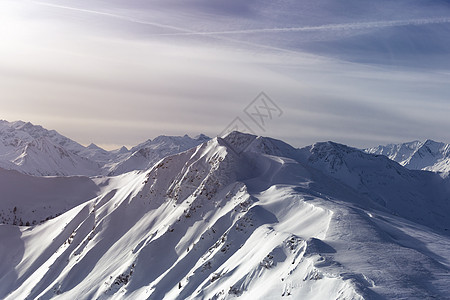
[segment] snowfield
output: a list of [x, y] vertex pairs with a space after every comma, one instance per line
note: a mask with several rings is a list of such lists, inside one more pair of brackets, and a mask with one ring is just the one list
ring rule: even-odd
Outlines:
[[[400, 299], [448, 299], [450, 273], [450, 200], [450, 179], [431, 172], [409, 170], [383, 156], [375, 156], [335, 143], [319, 143], [303, 149], [296, 149], [278, 140], [234, 132], [223, 138], [214, 138], [186, 151], [163, 158], [146, 171], [137, 171], [114, 177], [35, 177], [1, 169], [1, 208], [4, 225], [0, 225], [0, 278], [0, 299], [234, 299]], [[28, 226], [17, 224], [17, 220], [28, 221], [34, 218], [39, 221]]]

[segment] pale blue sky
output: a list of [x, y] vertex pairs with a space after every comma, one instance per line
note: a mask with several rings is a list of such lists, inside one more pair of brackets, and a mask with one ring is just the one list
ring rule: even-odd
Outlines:
[[204, 133], [211, 136], [218, 134], [237, 116], [252, 125], [242, 110], [263, 90], [283, 109], [283, 115], [267, 123], [264, 131], [254, 127], [255, 133], [280, 138], [296, 146], [300, 146], [323, 140], [332, 140], [360, 147], [386, 143], [429, 138], [449, 142], [450, 138], [450, 5], [450, 1], [364, 1], [360, 0], [272, 1], [167, 0], [163, 1], [125, 0], [38, 1], [2, 0], [0, 4], [0, 118], [11, 121], [20, 119], [43, 125], [85, 144], [92, 142], [111, 148], [122, 144], [132, 145], [161, 134], [179, 135]]

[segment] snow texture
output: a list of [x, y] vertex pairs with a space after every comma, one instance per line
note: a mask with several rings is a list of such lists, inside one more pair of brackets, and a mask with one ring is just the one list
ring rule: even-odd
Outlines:
[[427, 140], [423, 142], [417, 141], [399, 144], [392, 144], [365, 149], [365, 152], [373, 154], [384, 155], [397, 162], [409, 169], [418, 170], [426, 170], [435, 172], [450, 173], [450, 145], [442, 142], [436, 142], [432, 140]]
[[[131, 172], [114, 177], [45, 177], [39, 178], [2, 169], [0, 208], [7, 221], [0, 225], [0, 299], [232, 299], [238, 297], [247, 299], [448, 299], [450, 262], [449, 179], [436, 173], [407, 169], [384, 156], [367, 154], [359, 150], [331, 142], [319, 143], [299, 150], [277, 140], [234, 132], [222, 138], [215, 138], [182, 152], [162, 158], [147, 170]], [[19, 218], [24, 221], [34, 217], [45, 221], [29, 225], [11, 224]], [[28, 206], [35, 202], [37, 211]]]
[[193, 139], [186, 135], [182, 137], [161, 136], [138, 145], [129, 150], [125, 147], [111, 151], [107, 151], [94, 144], [85, 147], [74, 141], [61, 135], [53, 130], [49, 131], [41, 126], [21, 121], [11, 122], [0, 120], [0, 167], [11, 170], [16, 170], [26, 174], [38, 176], [59, 176], [82, 175], [88, 176], [103, 175], [119, 175], [131, 171], [149, 169], [155, 162], [168, 155], [175, 154], [196, 146], [210, 139], [204, 135], [200, 135]]

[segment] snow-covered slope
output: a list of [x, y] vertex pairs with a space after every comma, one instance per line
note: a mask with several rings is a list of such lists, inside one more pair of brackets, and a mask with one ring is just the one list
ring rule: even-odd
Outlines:
[[153, 140], [149, 140], [129, 150], [125, 147], [114, 151], [107, 151], [94, 144], [85, 147], [72, 140], [61, 135], [53, 130], [49, 131], [41, 126], [20, 121], [10, 122], [0, 120], [0, 167], [17, 171], [27, 174], [39, 176], [54, 175], [84, 175], [88, 176], [101, 175], [117, 175], [136, 170], [142, 170], [150, 168], [153, 164], [165, 156], [175, 154], [196, 146], [210, 139], [204, 135], [200, 135], [194, 139], [186, 135], [182, 137], [172, 136], [159, 136]]
[[76, 154], [77, 153], [85, 149], [85, 147], [74, 141], [60, 134], [54, 130], [48, 130], [39, 125], [33, 125], [32, 123], [20, 121], [10, 122], [4, 120], [0, 120], [0, 131], [2, 139], [4, 146], [17, 146], [21, 142], [31, 142], [35, 139], [45, 137], [52, 141], [56, 144], [63, 147], [68, 150]]
[[152, 140], [150, 139], [134, 147], [128, 151], [122, 148], [122, 152], [114, 159], [105, 164], [104, 169], [104, 174], [113, 175], [117, 175], [136, 170], [144, 170], [149, 168], [163, 157], [181, 152], [194, 147], [210, 139], [204, 135], [193, 138], [186, 135], [184, 136], [160, 136]]
[[[240, 296], [244, 299], [342, 299], [444, 299], [449, 295], [448, 278], [450, 267], [449, 207], [449, 179], [430, 172], [411, 171], [384, 157], [365, 154], [358, 150], [334, 143], [320, 143], [298, 150], [280, 141], [233, 132], [224, 138], [216, 138], [181, 153], [163, 158], [148, 171], [125, 174], [117, 177], [92, 179], [98, 188], [77, 206], [54, 218], [34, 226], [0, 225], [0, 299], [230, 299]], [[8, 171], [3, 176], [26, 176]], [[12, 180], [17, 190], [23, 180]], [[40, 178], [42, 184], [53, 178]]]
[[450, 172], [450, 144], [429, 140], [423, 142], [417, 141], [399, 144], [392, 144], [365, 149], [365, 152], [373, 154], [384, 155], [397, 162], [409, 169], [434, 171], [435, 172]]
[[34, 225], [53, 218], [96, 196], [101, 193], [101, 189], [95, 181], [86, 177], [38, 177], [25, 175], [14, 170], [8, 170], [0, 169], [0, 223], [18, 225]]
[[83, 156], [77, 155], [86, 150], [83, 146], [61, 135], [55, 131], [51, 131], [47, 130], [42, 127], [20, 121], [14, 122], [0, 121], [0, 167], [16, 170], [26, 174], [43, 176], [50, 175], [98, 175], [100, 172], [100, 165], [93, 161]]

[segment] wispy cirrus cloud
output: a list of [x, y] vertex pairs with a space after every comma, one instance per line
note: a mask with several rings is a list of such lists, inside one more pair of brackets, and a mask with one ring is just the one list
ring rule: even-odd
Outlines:
[[43, 2], [37, 1], [31, 1], [34, 3], [40, 5], [56, 8], [80, 12], [105, 16], [143, 25], [149, 25], [166, 29], [170, 29], [176, 31], [175, 33], [162, 33], [157, 35], [165, 35], [169, 36], [182, 35], [227, 35], [242, 34], [265, 33], [292, 32], [328, 31], [347, 30], [354, 30], [371, 29], [412, 25], [420, 25], [437, 24], [450, 23], [450, 17], [440, 17], [416, 19], [396, 20], [384, 20], [368, 22], [343, 23], [333, 24], [327, 24], [315, 26], [288, 27], [276, 28], [260, 28], [233, 30], [211, 31], [200, 31], [190, 30], [186, 28], [142, 20], [128, 16], [95, 10], [74, 7]]
[[[429, 137], [439, 140], [450, 140], [447, 129], [450, 124], [444, 116], [450, 109], [448, 102], [450, 74], [444, 64], [450, 60], [445, 53], [450, 42], [447, 33], [450, 21], [443, 7], [420, 10], [410, 7], [410, 13], [403, 11], [394, 20], [389, 12], [379, 13], [382, 6], [398, 6], [400, 2], [376, 4], [377, 10], [368, 10], [355, 2], [342, 17], [333, 14], [338, 4], [320, 0], [316, 6], [298, 8], [305, 3], [283, 1], [293, 7], [275, 6], [274, 1], [254, 5], [250, 2], [243, 4], [233, 1], [225, 5], [218, 0], [207, 6], [203, 1], [155, 1], [151, 3], [135, 1], [79, 1], [69, 5], [59, 1], [5, 1], [1, 3], [3, 28], [9, 28], [0, 34], [4, 43], [0, 49], [0, 79], [2, 119], [24, 119], [56, 129], [84, 143], [131, 145], [160, 134], [218, 134], [262, 90], [269, 94], [285, 112], [280, 120], [273, 122], [264, 134], [285, 139], [295, 145], [303, 145], [320, 140], [334, 140], [358, 146], [366, 146], [374, 140], [381, 143]], [[372, 59], [379, 52], [390, 57], [404, 56], [405, 63], [394, 60], [383, 60], [373, 63], [359, 61]], [[417, 68], [417, 61], [428, 63], [433, 59], [441, 63]], [[324, 10], [323, 18], [316, 16]]]

